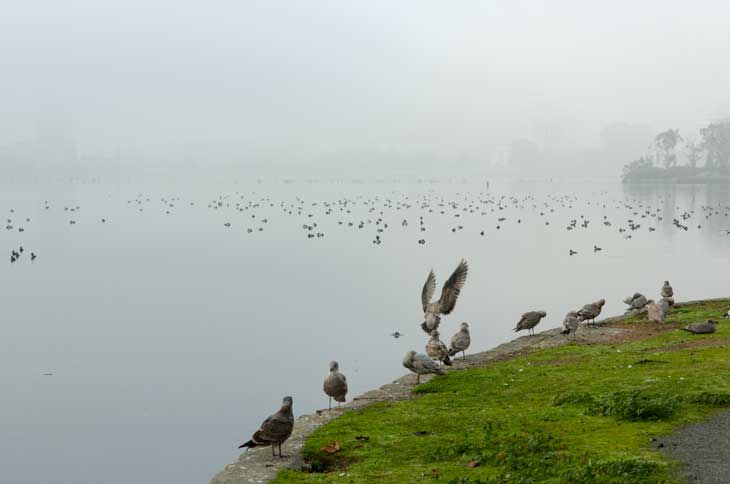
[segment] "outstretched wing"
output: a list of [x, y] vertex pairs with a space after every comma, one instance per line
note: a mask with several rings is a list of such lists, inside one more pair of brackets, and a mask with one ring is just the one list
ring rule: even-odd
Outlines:
[[432, 298], [436, 288], [436, 281], [434, 272], [431, 270], [423, 287], [421, 296], [423, 309], [425, 314], [426, 309]]
[[462, 259], [458, 266], [443, 286], [441, 297], [439, 301], [440, 311], [443, 314], [450, 314], [454, 308], [460, 292], [466, 281], [468, 270], [468, 266], [466, 261]]

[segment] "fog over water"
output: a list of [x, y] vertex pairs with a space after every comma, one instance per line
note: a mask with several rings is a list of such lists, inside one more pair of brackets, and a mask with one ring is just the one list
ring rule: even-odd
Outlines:
[[[5, 187], [0, 206], [17, 227], [0, 232], [3, 250], [25, 246], [21, 259], [0, 271], [3, 300], [0, 383], [4, 389], [0, 415], [0, 467], [6, 483], [54, 483], [204, 482], [237, 455], [236, 448], [287, 393], [294, 396], [296, 415], [327, 406], [321, 383], [331, 359], [337, 359], [350, 382], [350, 398], [402, 375], [401, 358], [408, 349], [422, 350], [420, 291], [429, 269], [435, 269], [439, 287], [463, 256], [470, 264], [469, 278], [453, 314], [444, 318], [441, 329], [447, 339], [463, 320], [471, 324], [474, 352], [513, 338], [512, 329], [522, 312], [541, 309], [549, 313], [538, 329], [558, 326], [567, 311], [600, 298], [606, 298], [605, 315], [623, 311], [622, 299], [636, 291], [657, 298], [662, 280], [670, 279], [680, 300], [726, 295], [730, 240], [721, 229], [730, 228], [728, 191], [719, 187], [622, 187], [619, 183], [492, 180], [487, 193], [485, 183], [307, 183], [210, 186], [138, 186], [70, 185]], [[397, 330], [406, 335], [396, 340], [388, 335]], [[579, 221], [576, 229], [566, 230], [572, 219]], [[629, 218], [641, 227], [629, 230]], [[676, 217], [687, 231], [672, 224]]]
[[656, 131], [671, 128], [692, 131], [730, 112], [730, 66], [724, 60], [729, 39], [730, 4], [719, 1], [618, 1], [599, 5], [573, 1], [460, 2], [418, 1], [317, 2], [285, 1], [152, 2], [75, 0], [66, 2], [33, 0], [4, 2], [0, 28], [0, 161], [22, 159], [37, 165], [37, 176], [53, 159], [80, 161], [90, 170], [108, 171], [112, 166], [201, 170], [228, 163], [262, 172], [278, 168], [331, 171], [405, 168], [417, 172], [449, 173], [452, 162], [474, 171], [502, 163], [514, 140], [527, 139], [538, 146], [541, 160], [528, 170], [576, 171], [613, 176], [650, 144]]

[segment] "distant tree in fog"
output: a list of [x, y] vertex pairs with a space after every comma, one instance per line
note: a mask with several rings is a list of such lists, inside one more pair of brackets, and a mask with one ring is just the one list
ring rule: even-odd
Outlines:
[[703, 149], [700, 143], [698, 143], [693, 139], [689, 139], [685, 141], [685, 154], [689, 162], [689, 166], [693, 168], [697, 167], [698, 163], [702, 158]]
[[668, 130], [661, 132], [654, 137], [654, 142], [657, 152], [657, 159], [662, 161], [662, 164], [667, 168], [675, 167], [677, 163], [677, 157], [675, 151], [676, 146], [682, 140], [678, 129], [668, 129]]
[[647, 156], [642, 156], [638, 159], [628, 164], [624, 165], [622, 175], [624, 181], [632, 179], [640, 179], [649, 175], [655, 174], [659, 168], [654, 167], [653, 162], [650, 156], [646, 155]]
[[730, 160], [730, 120], [723, 120], [723, 121], [712, 123], [700, 130], [702, 141], [701, 145], [706, 154], [706, 167], [711, 170], [728, 169]]

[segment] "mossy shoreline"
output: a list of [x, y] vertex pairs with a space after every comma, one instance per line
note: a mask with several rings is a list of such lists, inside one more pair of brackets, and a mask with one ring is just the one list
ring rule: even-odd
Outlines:
[[[720, 324], [716, 334], [696, 336], [677, 330], [688, 323], [720, 318], [730, 305], [730, 298], [677, 304], [662, 327], [647, 322], [643, 315], [612, 318], [597, 328], [582, 328], [576, 341], [570, 341], [553, 330], [534, 337], [536, 343], [503, 358], [494, 358], [432, 380], [412, 389], [413, 398], [373, 403], [347, 412], [317, 428], [303, 442], [300, 454], [305, 465], [279, 471], [273, 483], [299, 483], [434, 482], [454, 484], [563, 483], [683, 483], [682, 466], [661, 453], [655, 440], [687, 424], [697, 422], [730, 405], [730, 323]], [[339, 450], [331, 453], [335, 441]]]

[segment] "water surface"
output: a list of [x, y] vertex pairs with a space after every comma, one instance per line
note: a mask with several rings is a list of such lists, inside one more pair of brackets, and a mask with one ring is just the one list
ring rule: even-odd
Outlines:
[[[430, 268], [435, 270], [439, 287], [463, 257], [470, 263], [470, 275], [454, 313], [442, 320], [443, 339], [448, 339], [462, 320], [471, 323], [473, 350], [490, 348], [515, 336], [511, 331], [522, 312], [541, 309], [549, 314], [538, 329], [558, 326], [567, 311], [605, 297], [607, 315], [623, 311], [622, 299], [636, 290], [656, 298], [663, 280], [671, 280], [678, 300], [727, 296], [730, 253], [728, 188], [723, 186], [627, 186], [603, 182], [492, 181], [489, 191], [481, 180], [465, 183], [314, 183], [188, 186], [94, 185], [5, 186], [0, 194], [0, 213], [13, 229], [0, 229], [0, 290], [2, 307], [0, 349], [0, 481], [21, 484], [126, 484], [133, 482], [204, 483], [237, 455], [237, 448], [288, 393], [294, 397], [296, 415], [327, 405], [321, 386], [329, 361], [335, 358], [350, 381], [350, 397], [402, 375], [401, 356], [409, 349], [423, 350], [426, 338], [418, 327], [421, 321], [420, 290]], [[12, 265], [10, 251], [22, 244], [27, 251]], [[396, 329], [406, 335], [397, 340], [388, 335]], [[631, 231], [628, 219], [641, 226]], [[39, 255], [31, 264], [28, 251]], [[575, 218], [576, 229], [565, 229]]]

